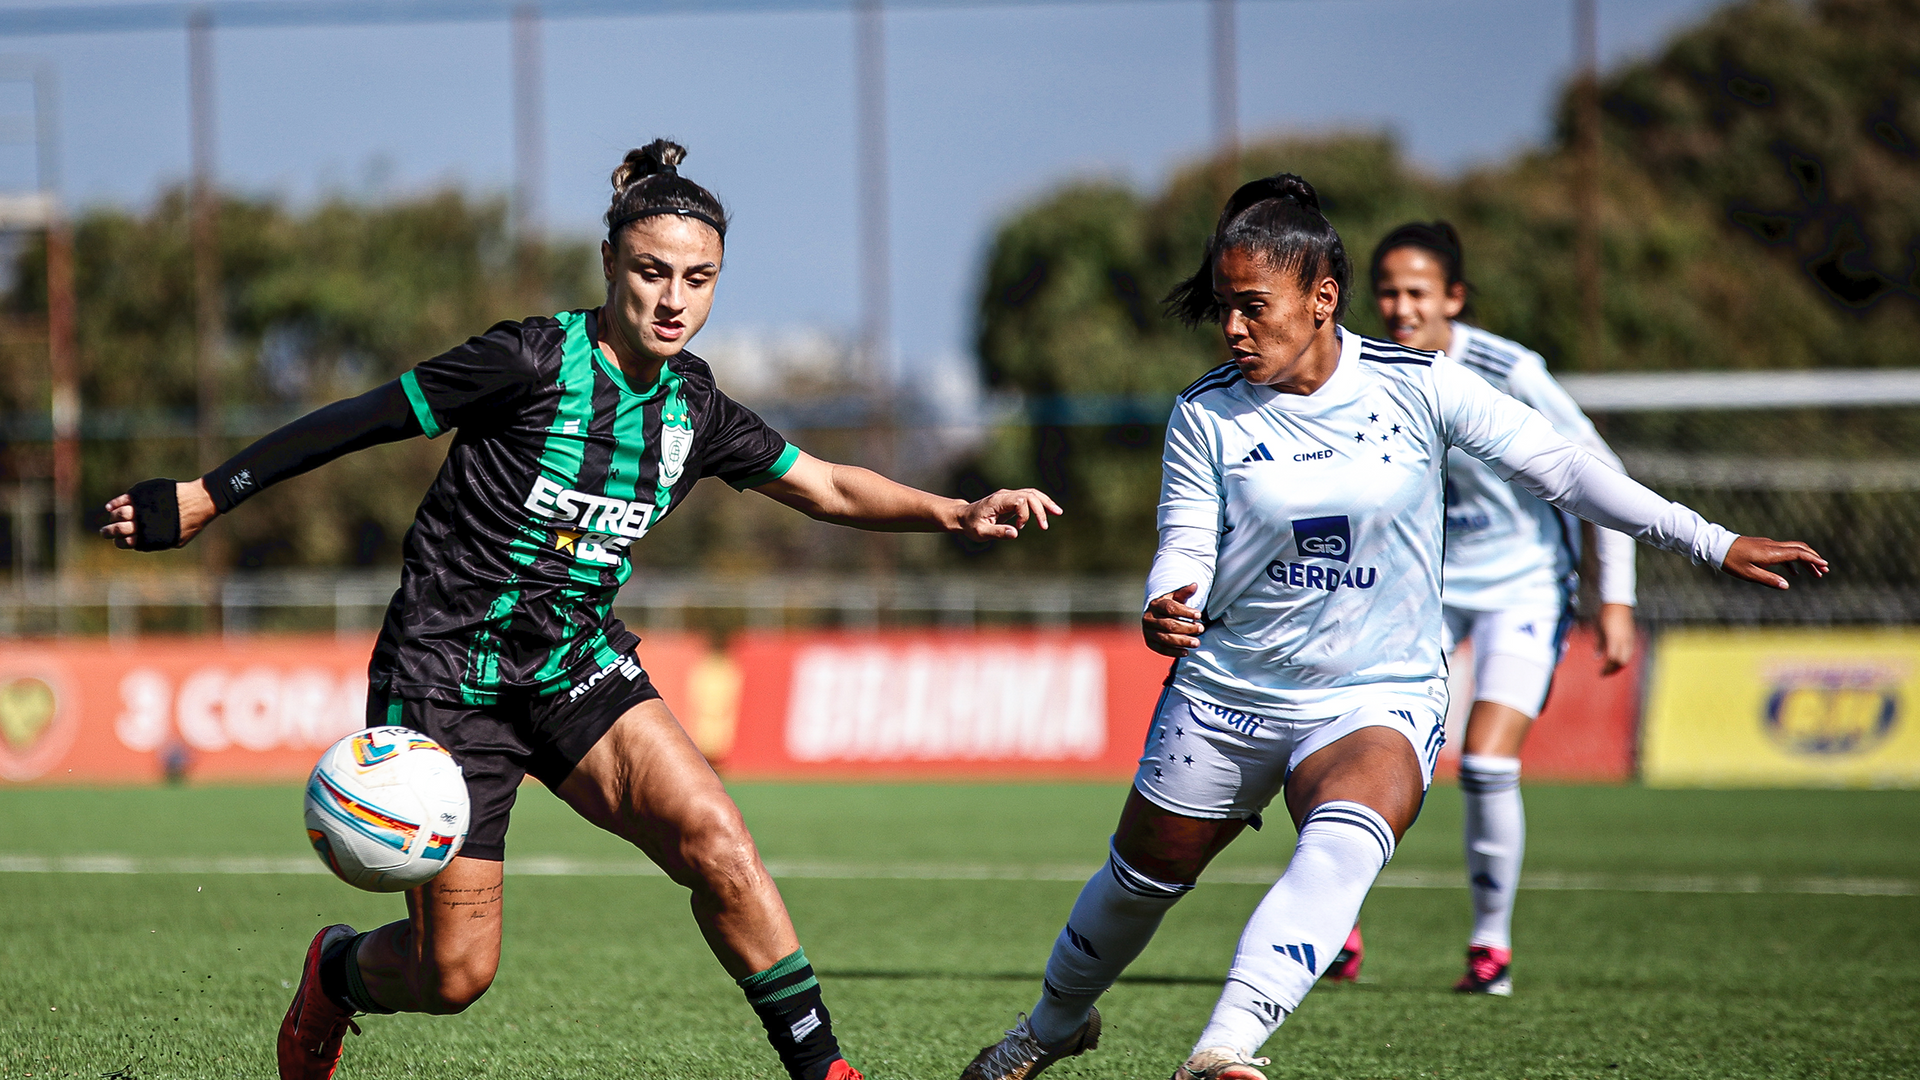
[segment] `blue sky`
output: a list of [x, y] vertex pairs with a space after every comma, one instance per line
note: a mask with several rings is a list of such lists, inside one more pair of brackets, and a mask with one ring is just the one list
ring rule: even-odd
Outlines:
[[[895, 332], [905, 371], [957, 364], [968, 346], [975, 273], [995, 220], [1065, 178], [1106, 175], [1149, 187], [1210, 142], [1206, 7], [1201, 1], [894, 11], [887, 14]], [[628, 147], [668, 134], [691, 148], [684, 172], [718, 192], [736, 215], [714, 330], [766, 332], [801, 326], [849, 331], [857, 318], [853, 18], [845, 12], [660, 16], [552, 22], [546, 27], [547, 218], [554, 230], [593, 235], [606, 199], [606, 175]], [[453, 183], [477, 191], [504, 191], [512, 176], [508, 32], [504, 24], [217, 31], [218, 163], [224, 185], [304, 202], [329, 192], [389, 196]], [[1351, 127], [1393, 131], [1422, 166], [1449, 173], [1543, 140], [1553, 95], [1572, 67], [1571, 3], [1548, 0], [1243, 0], [1239, 7], [1240, 128], [1248, 135]], [[10, 38], [0, 52], [50, 60], [60, 76], [64, 189], [70, 203], [141, 205], [186, 174], [188, 158], [185, 37], [179, 32]], [[1716, 6], [1706, 0], [1600, 0], [1603, 63], [1646, 51]], [[0, 187], [30, 182], [30, 157], [0, 148]], [[25, 104], [19, 88], [0, 85], [0, 113]]]

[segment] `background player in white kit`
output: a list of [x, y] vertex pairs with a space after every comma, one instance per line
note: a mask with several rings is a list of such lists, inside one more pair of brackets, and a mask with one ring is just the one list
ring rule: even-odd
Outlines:
[[[1475, 917], [1467, 952], [1467, 969], [1455, 990], [1502, 995], [1511, 993], [1511, 920], [1526, 840], [1518, 758], [1532, 722], [1542, 710], [1573, 619], [1582, 523], [1499, 476], [1486, 463], [1454, 449], [1447, 456], [1445, 553], [1442, 595], [1448, 651], [1471, 641], [1475, 692], [1464, 735], [1460, 768], [1467, 872]], [[1625, 470], [1572, 398], [1552, 378], [1539, 355], [1512, 341], [1458, 321], [1469, 304], [1462, 245], [1451, 223], [1411, 222], [1389, 232], [1374, 249], [1370, 275], [1379, 312], [1393, 340], [1415, 349], [1445, 352], [1499, 389], [1539, 411], [1563, 435], [1615, 468]], [[1634, 541], [1620, 532], [1590, 527], [1598, 565], [1596, 630], [1603, 675], [1614, 675], [1631, 662], [1636, 647]]]
[[1102, 1022], [1093, 1004], [1148, 943], [1166, 911], [1191, 888], [1208, 862], [1281, 794], [1300, 834], [1290, 865], [1250, 918], [1213, 1015], [1174, 1080], [1265, 1080], [1254, 1055], [1310, 989], [1349, 931], [1368, 889], [1418, 812], [1440, 746], [1446, 701], [1441, 604], [1445, 452], [1458, 446], [1558, 506], [1751, 580], [1786, 588], [1765, 566], [1803, 561], [1822, 574], [1827, 564], [1807, 545], [1737, 536], [1659, 497], [1565, 439], [1540, 415], [1446, 357], [1342, 331], [1351, 267], [1307, 182], [1285, 173], [1242, 186], [1223, 209], [1199, 271], [1168, 298], [1172, 313], [1190, 323], [1219, 320], [1232, 358], [1181, 394], [1168, 425], [1157, 552], [1147, 585], [1143, 630], [1150, 646], [1176, 660], [1103, 868], [1087, 882], [1052, 950], [1038, 1005], [967, 1067], [962, 1080], [1027, 1080], [1057, 1060], [1096, 1047]]

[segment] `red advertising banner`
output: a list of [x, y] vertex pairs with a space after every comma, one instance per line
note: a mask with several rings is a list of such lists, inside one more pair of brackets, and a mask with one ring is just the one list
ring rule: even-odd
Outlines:
[[[745, 633], [722, 656], [693, 634], [649, 634], [638, 652], [657, 688], [703, 749], [735, 777], [1011, 777], [1124, 778], [1131, 775], [1169, 662], [1146, 649], [1133, 628], [1060, 632]], [[372, 639], [312, 636], [10, 642], [0, 649], [0, 782], [153, 782], [173, 770], [192, 780], [286, 780], [304, 777], [322, 748], [364, 724], [365, 672]], [[1600, 680], [1589, 636], [1576, 630], [1546, 712], [1535, 726], [1524, 756], [1529, 778], [1616, 781], [1633, 776], [1640, 668]], [[1452, 774], [1460, 741], [1456, 722], [1440, 771]]]
[[[1134, 629], [1106, 631], [1032, 632], [749, 633], [735, 640], [730, 652], [740, 679], [734, 737], [722, 760], [728, 775], [742, 777], [1130, 777], [1170, 661], [1147, 650]], [[1546, 711], [1536, 724], [1523, 756], [1529, 778], [1619, 782], [1633, 776], [1641, 665], [1601, 680], [1588, 631], [1576, 629]], [[1442, 771], [1449, 776], [1457, 769], [1459, 733], [1455, 723]]]
[[[219, 638], [148, 638], [126, 643], [86, 640], [8, 643], [0, 649], [0, 782], [151, 782], [174, 771], [194, 780], [284, 780], [305, 778], [322, 748], [364, 725], [371, 636], [350, 639], [316, 635]], [[639, 652], [652, 678], [671, 704], [686, 699], [690, 675], [707, 651], [701, 639], [679, 635], [650, 636]]]
[[1132, 774], [1169, 661], [1147, 650], [1135, 629], [1107, 631], [1013, 632], [747, 633], [730, 650], [742, 678], [735, 736], [723, 762], [730, 777], [844, 776], [849, 777], [1120, 777]]

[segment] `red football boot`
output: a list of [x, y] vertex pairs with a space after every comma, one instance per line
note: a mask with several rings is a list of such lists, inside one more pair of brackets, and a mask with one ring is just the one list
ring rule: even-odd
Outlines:
[[1466, 973], [1454, 987], [1456, 992], [1502, 996], [1509, 996], [1513, 993], [1510, 969], [1512, 950], [1474, 944], [1468, 949]]
[[278, 1067], [281, 1080], [331, 1080], [341, 1057], [343, 1039], [348, 1031], [359, 1032], [350, 1012], [337, 1005], [322, 991], [319, 968], [323, 951], [342, 937], [357, 933], [349, 925], [335, 924], [322, 929], [310, 944], [300, 981], [278, 1035]]
[[844, 1058], [839, 1058], [830, 1064], [826, 1080], [864, 1080], [864, 1076]]
[[1360, 926], [1356, 923], [1343, 947], [1329, 966], [1324, 978], [1333, 982], [1357, 982], [1363, 958], [1364, 950]]

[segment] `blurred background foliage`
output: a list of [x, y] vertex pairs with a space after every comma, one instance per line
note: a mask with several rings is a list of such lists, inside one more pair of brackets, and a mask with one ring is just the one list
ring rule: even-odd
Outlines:
[[[492, 323], [555, 304], [594, 303], [599, 278], [586, 244], [559, 244], [520, 254], [506, 231], [506, 204], [444, 192], [380, 206], [334, 200], [297, 214], [276, 202], [229, 196], [219, 206], [218, 228], [227, 334], [219, 376], [228, 450], [313, 407], [372, 388]], [[83, 440], [82, 505], [91, 509], [145, 476], [196, 476], [193, 275], [187, 193], [174, 189], [144, 213], [94, 208], [74, 223], [78, 335], [86, 431], [116, 436]], [[418, 439], [362, 453], [263, 493], [223, 524], [220, 541], [236, 567], [397, 563], [399, 541], [446, 447]], [[7, 380], [0, 387], [0, 411], [17, 415], [45, 407], [44, 335], [7, 334]], [[38, 239], [17, 257], [7, 308], [16, 331], [45, 310], [44, 245]], [[45, 444], [24, 440], [5, 449], [9, 471], [31, 475]], [[112, 560], [115, 571], [195, 566], [197, 553], [182, 552], [140, 561]], [[112, 558], [103, 544], [81, 546], [95, 558]]]
[[[1160, 299], [1195, 268], [1225, 192], [1244, 180], [1288, 170], [1312, 181], [1356, 268], [1349, 327], [1380, 335], [1366, 272], [1377, 239], [1405, 220], [1446, 218], [1460, 227], [1472, 291], [1468, 320], [1537, 349], [1555, 371], [1709, 370], [1912, 365], [1920, 317], [1920, 2], [1753, 0], [1728, 6], [1674, 39], [1661, 54], [1604, 75], [1601, 224], [1605, 344], [1599, 358], [1578, 357], [1570, 94], [1561, 99], [1553, 144], [1452, 179], [1426, 174], [1405, 160], [1391, 135], [1358, 133], [1269, 140], [1243, 146], [1236, 161], [1195, 161], [1153, 194], [1094, 179], [1067, 184], [1008, 217], [991, 243], [978, 305], [981, 373], [992, 388], [1044, 401], [1063, 395], [1171, 395], [1226, 357], [1216, 328], [1188, 331], [1160, 314]], [[1129, 422], [1102, 426], [1034, 423], [998, 432], [960, 472], [971, 487], [1034, 483], [1060, 493], [1071, 523], [1051, 544], [996, 548], [991, 561], [1035, 569], [1135, 572], [1151, 558], [1160, 433]], [[1788, 410], [1756, 413], [1637, 413], [1601, 418], [1614, 444], [1696, 452], [1839, 457], [1911, 452], [1920, 421], [1910, 410]]]
[[[915, 537], [893, 546], [856, 543], [763, 500], [704, 490], [635, 551], [641, 564], [731, 572], [875, 565], [1136, 574], [1151, 556], [1164, 402], [1225, 356], [1216, 329], [1187, 330], [1161, 315], [1161, 297], [1195, 267], [1224, 193], [1236, 182], [1280, 170], [1313, 181], [1356, 266], [1350, 326], [1379, 334], [1366, 285], [1366, 264], [1376, 239], [1404, 220], [1445, 217], [1461, 228], [1473, 290], [1470, 320], [1540, 351], [1557, 371], [1863, 367], [1911, 364], [1920, 319], [1920, 0], [1750, 0], [1723, 8], [1652, 56], [1603, 75], [1602, 238], [1605, 346], [1598, 358], [1578, 357], [1569, 96], [1550, 143], [1456, 177], [1430, 175], [1406, 160], [1388, 133], [1341, 133], [1249, 143], [1233, 162], [1193, 160], [1152, 193], [1100, 178], [1072, 180], [1007, 215], [982, 256], [977, 345], [982, 379], [1012, 419], [988, 428], [960, 458], [882, 452], [902, 475], [973, 497], [997, 486], [1040, 485], [1070, 511], [1049, 533], [981, 550]], [[226, 198], [218, 223], [228, 335], [222, 378], [231, 448], [305, 410], [388, 379], [499, 319], [596, 303], [602, 289], [592, 242], [559, 240], [521, 249], [509, 233], [505, 203], [447, 191], [374, 206], [340, 198], [298, 211], [270, 199]], [[92, 507], [144, 476], [193, 474], [193, 302], [187, 197], [174, 190], [143, 212], [94, 208], [76, 222], [80, 346], [88, 430], [119, 433], [84, 445], [84, 503]], [[225, 552], [235, 567], [389, 565], [445, 445], [418, 440], [357, 455], [261, 495], [224, 525]], [[1795, 410], [1761, 414], [1643, 413], [1602, 418], [1618, 446], [1765, 455], [1888, 456], [1911, 452], [1920, 422], [1910, 410]], [[18, 251], [0, 325], [0, 414], [45, 415], [44, 249], [36, 242]], [[796, 432], [796, 441], [823, 457], [857, 461], [875, 454], [871, 432]], [[5, 479], [45, 475], [45, 442], [22, 436], [0, 448]], [[778, 408], [781, 394], [844, 395], [861, 385], [850, 361], [844, 378], [748, 400]], [[191, 568], [191, 553], [139, 561], [143, 569]], [[88, 544], [88, 559], [121, 573], [132, 565]]]

